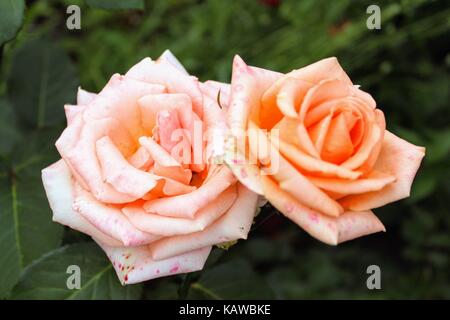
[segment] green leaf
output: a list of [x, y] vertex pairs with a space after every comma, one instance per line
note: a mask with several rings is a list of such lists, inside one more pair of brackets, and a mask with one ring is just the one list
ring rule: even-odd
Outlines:
[[73, 103], [75, 99], [78, 83], [75, 69], [69, 58], [61, 48], [54, 43], [44, 39], [35, 39], [26, 43], [17, 50], [14, 55], [8, 81], [8, 88], [10, 101], [19, 116], [19, 118], [32, 127], [40, 128], [57, 124], [62, 122], [64, 118], [64, 104]]
[[191, 285], [188, 297], [193, 298], [222, 299], [269, 299], [273, 297], [273, 293], [267, 284], [251, 267], [245, 260], [234, 260], [220, 265], [219, 265], [203, 272], [199, 280]]
[[30, 137], [23, 140], [20, 148], [14, 150], [13, 164], [8, 165], [0, 174], [0, 253], [0, 271], [0, 297], [5, 297], [18, 279], [21, 271], [34, 260], [46, 252], [59, 246], [62, 236], [63, 227], [53, 222], [51, 218], [51, 212], [41, 183], [40, 171], [43, 167], [53, 161], [54, 157], [49, 149], [44, 147], [49, 145], [47, 134], [37, 133], [32, 133]]
[[14, 37], [21, 26], [23, 21], [23, 17], [25, 6], [24, 0], [2, 0], [0, 3], [0, 45], [7, 41], [11, 40]]
[[[103, 300], [108, 299], [116, 300], [123, 299], [139, 299], [142, 293], [142, 285], [134, 285], [122, 286], [119, 281], [110, 262], [100, 248], [95, 243], [89, 242], [85, 242], [66, 246], [55, 250], [47, 254], [26, 269], [21, 277], [19, 282], [13, 291], [12, 297], [15, 299], [82, 299], [86, 300], [101, 299]], [[67, 268], [72, 265], [79, 266], [81, 275], [80, 289], [67, 289], [68, 278], [74, 273], [67, 273]]]
[[95, 8], [108, 9], [144, 9], [144, 0], [86, 0], [86, 3], [90, 6]]
[[6, 155], [10, 152], [13, 147], [15, 143], [20, 137], [20, 133], [16, 122], [16, 118], [14, 113], [9, 102], [5, 99], [0, 97], [0, 156]]

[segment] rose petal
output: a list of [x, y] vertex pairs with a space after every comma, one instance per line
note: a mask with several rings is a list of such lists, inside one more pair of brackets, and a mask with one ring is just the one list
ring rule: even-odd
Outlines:
[[378, 171], [392, 175], [396, 177], [396, 181], [388, 185], [381, 190], [358, 195], [349, 196], [339, 201], [343, 206], [352, 210], [365, 210], [379, 207], [392, 202], [405, 198], [409, 196], [412, 183], [416, 173], [425, 154], [425, 149], [414, 145], [396, 136], [388, 131], [386, 131], [378, 160], [375, 164], [374, 169]]
[[53, 221], [57, 222], [96, 238], [102, 243], [112, 246], [116, 246], [122, 243], [115, 239], [103, 233], [91, 224], [77, 212], [73, 210], [72, 205], [74, 201], [74, 182], [69, 169], [65, 162], [62, 159], [42, 170], [42, 180], [49, 203], [53, 213]]
[[395, 181], [395, 176], [387, 174], [373, 172], [366, 178], [354, 180], [348, 180], [332, 178], [324, 178], [311, 176], [307, 178], [315, 185], [320, 188], [324, 190], [333, 192], [338, 193], [342, 196], [343, 195], [354, 194], [358, 194], [367, 192], [380, 190], [387, 185]]
[[118, 276], [122, 284], [133, 284], [161, 277], [183, 273], [197, 271], [202, 269], [211, 251], [211, 247], [207, 247], [197, 250], [189, 252], [164, 260], [154, 261], [147, 246], [143, 246], [130, 248], [116, 248], [104, 245], [100, 243], [99, 244], [105, 252], [113, 265]]
[[265, 195], [269, 202], [287, 217], [298, 225], [312, 236], [325, 243], [332, 245], [358, 237], [385, 230], [383, 225], [371, 211], [359, 212], [346, 212], [337, 217], [331, 217], [320, 213], [302, 205], [286, 192], [282, 191], [269, 177], [265, 176], [261, 178], [264, 186]]
[[169, 217], [155, 214], [151, 214], [145, 211], [139, 206], [127, 206], [122, 209], [132, 224], [142, 231], [163, 236], [169, 236], [192, 233], [203, 230], [228, 210], [235, 200], [237, 195], [236, 189], [233, 185], [196, 213], [194, 218], [190, 219]]
[[72, 208], [80, 214], [98, 229], [104, 233], [122, 242], [124, 246], [135, 246], [147, 244], [159, 238], [160, 237], [151, 234], [145, 233], [134, 227], [122, 213], [120, 209], [116, 207], [102, 203], [93, 198], [89, 193], [83, 190], [78, 190], [79, 195], [75, 199]]
[[170, 237], [162, 239], [154, 243], [149, 246], [152, 256], [156, 260], [165, 259], [182, 253], [188, 251], [224, 242], [233, 241], [239, 239], [246, 239], [251, 227], [257, 205], [258, 196], [240, 184], [238, 187], [238, 198], [227, 212], [213, 224], [204, 230], [179, 236]]
[[132, 79], [116, 74], [115, 74], [98, 95], [89, 105], [84, 113], [85, 121], [96, 119], [100, 119], [108, 117], [115, 118], [123, 124], [135, 139], [145, 134], [141, 125], [140, 109], [137, 103], [138, 99], [146, 95], [161, 93], [165, 91], [164, 86], [157, 84], [150, 84], [145, 82]]
[[150, 58], [146, 58], [134, 66], [127, 72], [125, 76], [131, 78], [151, 83], [164, 85], [168, 89], [169, 93], [184, 93], [190, 96], [193, 104], [193, 109], [200, 118], [203, 114], [203, 99], [197, 80], [193, 77], [187, 75], [171, 64], [164, 59], [156, 62], [150, 60]]
[[150, 174], [144, 171], [137, 169], [127, 162], [123, 156], [113, 143], [110, 138], [106, 136], [100, 139], [96, 143], [96, 148], [97, 154], [102, 170], [104, 181], [110, 184], [118, 191], [129, 195], [135, 198], [136, 200], [142, 197], [156, 186], [157, 182], [155, 178]]
[[217, 197], [235, 181], [235, 179], [230, 170], [226, 166], [221, 166], [220, 170], [213, 176], [196, 190], [188, 194], [147, 201], [144, 206], [145, 210], [150, 213], [154, 213], [165, 216], [184, 218], [193, 218], [198, 210], [206, 206], [206, 205]]
[[94, 93], [92, 93], [82, 89], [81, 87], [78, 87], [77, 96], [77, 105], [87, 105], [94, 100], [97, 95]]
[[175, 67], [180, 71], [187, 75], [189, 75], [189, 74], [186, 70], [181, 63], [170, 50], [165, 50], [162, 55], [157, 59], [159, 60], [163, 60]]

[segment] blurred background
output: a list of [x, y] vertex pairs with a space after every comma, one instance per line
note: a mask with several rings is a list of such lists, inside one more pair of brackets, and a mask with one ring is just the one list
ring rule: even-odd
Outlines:
[[[210, 299], [270, 298], [281, 299], [413, 299], [450, 298], [450, 99], [450, 6], [447, 0], [360, 1], [352, 0], [327, 1], [323, 0], [92, 0], [44, 1], [5, 0], [0, 2], [0, 252], [0, 298], [51, 299], [183, 299], [187, 298]], [[40, 170], [59, 158], [53, 145], [64, 126], [63, 104], [74, 102], [77, 85], [97, 93], [114, 73], [122, 73], [144, 57], [157, 57], [166, 49], [170, 49], [191, 73], [203, 80], [212, 79], [229, 82], [232, 57], [237, 53], [249, 64], [283, 72], [287, 72], [329, 56], [336, 56], [354, 82], [373, 95], [386, 117], [388, 129], [409, 141], [427, 147], [427, 154], [414, 184], [411, 198], [374, 210], [388, 229], [386, 233], [372, 235], [333, 247], [318, 242], [267, 205], [263, 207], [254, 224], [250, 240], [240, 241], [226, 250], [215, 247], [203, 272], [154, 280], [144, 284], [122, 287], [103, 253], [83, 235], [53, 223], [40, 180]], [[82, 289], [77, 291], [66, 289], [66, 266], [77, 263], [82, 268]], [[69, 30], [66, 26], [67, 6], [77, 4], [81, 10], [81, 30]], [[368, 290], [366, 285], [368, 265], [378, 265], [381, 270], [381, 290]], [[365, 12], [372, 3], [381, 8], [381, 29], [369, 30], [365, 23], [372, 13]]]

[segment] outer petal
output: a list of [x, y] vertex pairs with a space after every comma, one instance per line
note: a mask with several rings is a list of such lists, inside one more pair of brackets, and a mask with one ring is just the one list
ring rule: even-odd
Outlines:
[[94, 100], [94, 99], [97, 95], [94, 93], [92, 93], [82, 89], [81, 87], [78, 87], [77, 98], [77, 104], [80, 105], [87, 105]]
[[100, 242], [112, 246], [117, 246], [122, 243], [115, 239], [110, 237], [96, 228], [91, 224], [77, 212], [73, 210], [72, 205], [74, 201], [74, 182], [69, 169], [62, 159], [57, 162], [42, 170], [42, 177], [43, 183], [50, 206], [53, 212], [53, 221], [66, 225], [73, 229], [77, 230], [94, 237]]
[[99, 244], [105, 252], [111, 261], [122, 284], [130, 284], [137, 283], [161, 277], [183, 273], [197, 271], [202, 269], [212, 248], [208, 247], [185, 253], [168, 259], [157, 261], [153, 260], [147, 246], [134, 247], [128, 248], [106, 246], [99, 242]]
[[124, 246], [137, 246], [150, 243], [160, 237], [153, 235], [141, 231], [134, 227], [122, 213], [119, 208], [101, 203], [95, 199], [86, 191], [80, 190], [80, 195], [75, 200], [73, 204], [73, 208], [86, 219], [104, 233], [121, 241]]
[[423, 158], [425, 154], [425, 149], [414, 145], [396, 136], [386, 130], [380, 154], [376, 163], [375, 162], [374, 170], [390, 174], [396, 177], [396, 181], [388, 185], [380, 191], [371, 192], [359, 195], [349, 196], [339, 201], [343, 206], [352, 210], [366, 210], [379, 207], [392, 202], [405, 198], [409, 196], [413, 180]]
[[233, 63], [232, 79], [231, 86], [231, 98], [228, 113], [228, 122], [232, 134], [237, 135], [242, 135], [242, 130], [246, 130], [246, 125], [251, 113], [259, 110], [261, 97], [265, 90], [275, 81], [280, 77], [280, 74], [266, 70], [247, 66], [243, 60], [239, 56], [235, 56]]
[[297, 224], [308, 233], [312, 236], [325, 243], [333, 245], [358, 237], [385, 230], [383, 225], [371, 211], [357, 212], [348, 211], [337, 217], [331, 217], [320, 213], [302, 205], [286, 192], [282, 190], [267, 176], [263, 176], [262, 179], [264, 186], [265, 195], [269, 202], [287, 217]]
[[170, 64], [175, 67], [180, 71], [187, 75], [189, 75], [189, 74], [180, 62], [170, 50], [165, 50], [162, 55], [158, 58], [158, 62], [160, 60], [162, 60]]
[[168, 258], [182, 253], [188, 251], [220, 243], [241, 239], [246, 239], [252, 224], [258, 200], [258, 195], [252, 192], [239, 183], [238, 190], [238, 198], [228, 212], [213, 224], [203, 231], [179, 236], [164, 238], [154, 243], [149, 246], [153, 258], [158, 260]]

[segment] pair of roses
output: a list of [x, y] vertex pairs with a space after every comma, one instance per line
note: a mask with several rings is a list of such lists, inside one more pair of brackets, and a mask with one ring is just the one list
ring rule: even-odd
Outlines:
[[145, 59], [134, 66], [124, 75], [114, 75], [98, 95], [79, 89], [76, 105], [65, 105], [68, 126], [55, 144], [62, 159], [43, 170], [42, 179], [55, 221], [90, 235], [104, 250], [113, 264], [122, 283], [135, 283], [172, 274], [201, 270], [213, 245], [247, 238], [261, 195], [286, 216], [315, 238], [332, 245], [386, 229], [371, 210], [408, 196], [416, 172], [424, 155], [424, 148], [410, 144], [386, 130], [384, 116], [371, 96], [354, 85], [335, 58], [328, 58], [286, 74], [248, 66], [237, 55], [234, 60], [231, 85], [214, 81], [199, 82], [197, 78], [190, 76], [174, 56], [168, 50], [157, 60]]

